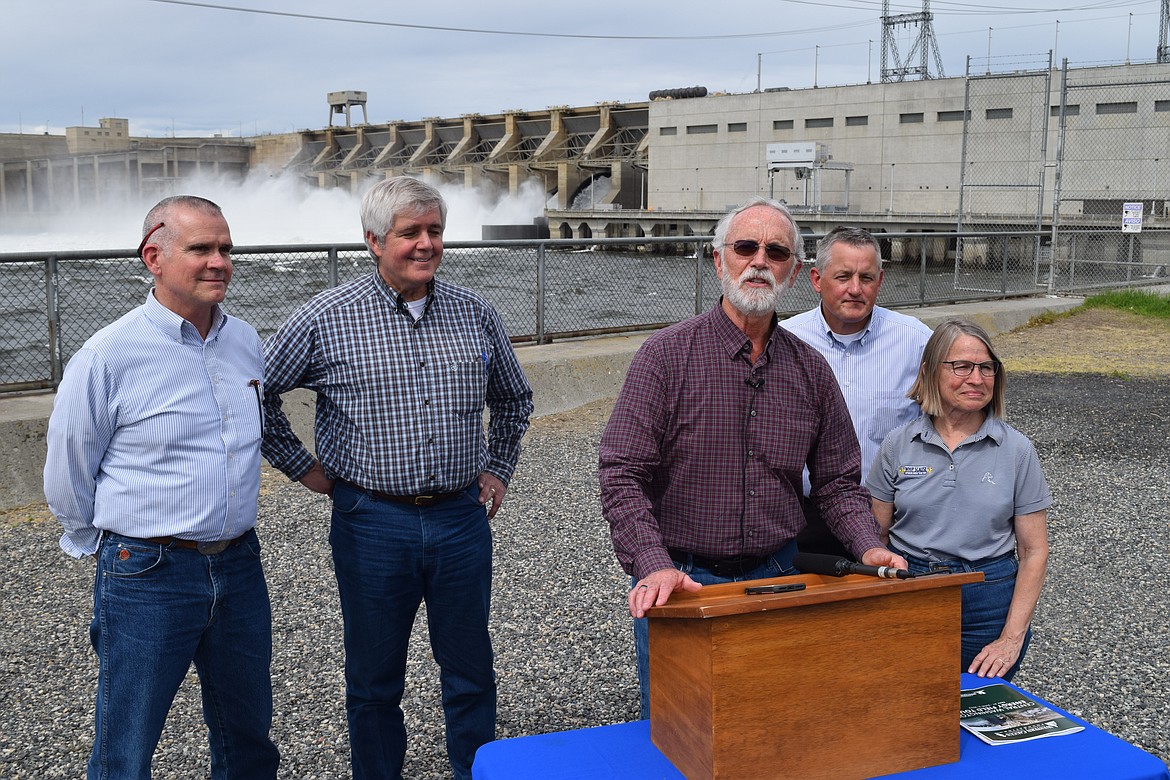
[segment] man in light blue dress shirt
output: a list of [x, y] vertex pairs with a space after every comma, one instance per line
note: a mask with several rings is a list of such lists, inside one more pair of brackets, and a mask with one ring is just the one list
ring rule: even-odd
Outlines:
[[[826, 358], [843, 392], [859, 442], [862, 456], [862, 484], [885, 436], [893, 429], [919, 415], [919, 407], [905, 395], [913, 383], [931, 330], [917, 319], [875, 305], [883, 278], [880, 244], [867, 230], [840, 226], [826, 234], [818, 244], [815, 265], [810, 272], [810, 280], [822, 303], [813, 309], [782, 321], [780, 325], [802, 339]], [[812, 502], [806, 501], [806, 529], [796, 537], [800, 551], [852, 557], [838, 539], [830, 532]]]
[[65, 369], [49, 423], [44, 488], [50, 508], [64, 528], [60, 547], [73, 557], [93, 556], [97, 560], [90, 637], [99, 661], [94, 743], [87, 769], [87, 778], [145, 779], [151, 776], [151, 761], [174, 696], [193, 662], [200, 677], [214, 780], [275, 778], [280, 755], [271, 740], [271, 612], [255, 529], [260, 473], [261, 401], [263, 370], [259, 338], [254, 328], [220, 309], [232, 274], [230, 231], [218, 206], [199, 197], [177, 196], [162, 200], [146, 216], [139, 253], [155, 283], [144, 304], [91, 336]]

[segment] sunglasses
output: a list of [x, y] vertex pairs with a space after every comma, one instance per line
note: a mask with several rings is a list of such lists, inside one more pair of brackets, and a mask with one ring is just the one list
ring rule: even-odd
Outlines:
[[[770, 243], [763, 246], [766, 256], [770, 260], [776, 262], [786, 262], [794, 256], [794, 251], [781, 244], [775, 243]], [[727, 244], [723, 246], [731, 246], [734, 252], [741, 257], [755, 257], [762, 245], [756, 240], [738, 240], [731, 244]]]

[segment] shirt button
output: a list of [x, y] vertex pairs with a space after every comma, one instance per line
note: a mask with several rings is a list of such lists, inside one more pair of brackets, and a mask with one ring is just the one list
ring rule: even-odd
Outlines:
[[426, 406], [430, 404], [430, 399], [426, 399], [423, 401], [423, 405]]
[[751, 409], [749, 414], [750, 414], [751, 417], [755, 417], [757, 415], [757, 411], [755, 409]]
[[750, 449], [746, 452], [749, 457], [754, 456], [754, 451]]

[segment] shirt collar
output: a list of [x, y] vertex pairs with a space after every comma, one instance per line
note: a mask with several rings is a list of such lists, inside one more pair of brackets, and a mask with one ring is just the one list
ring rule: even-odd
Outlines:
[[[861, 331], [860, 336], [854, 340], [858, 343], [864, 344], [879, 327], [879, 309], [876, 305], [872, 311], [868, 322], [865, 328]], [[815, 308], [817, 319], [826, 338], [832, 343], [842, 344], [837, 335], [832, 330], [825, 319], [822, 305], [819, 305]]]
[[[376, 269], [372, 275], [376, 289], [389, 300], [396, 310], [414, 322], [414, 318], [408, 312], [405, 300], [401, 294], [388, 284]], [[427, 303], [420, 320], [433, 308], [437, 305], [435, 292], [436, 288], [436, 279], [432, 277], [427, 286]]]
[[[737, 355], [744, 353], [751, 355], [751, 340], [732, 322], [723, 309], [721, 296], [712, 311], [712, 321], [715, 334], [730, 358], [734, 359]], [[777, 337], [780, 330], [776, 325], [776, 318], [774, 314], [771, 333], [765, 351], [765, 357], [769, 356], [772, 343]]]
[[193, 324], [158, 301], [152, 288], [149, 292], [144, 307], [145, 317], [177, 343], [184, 343], [188, 338], [199, 343], [216, 339], [228, 318], [217, 303], [212, 310], [212, 321], [206, 340], [201, 337]]
[[[966, 441], [972, 443], [988, 437], [998, 445], [1002, 444], [1006, 434], [1006, 426], [1002, 419], [989, 414], [984, 420], [977, 431]], [[911, 423], [912, 438], [918, 438], [925, 442], [941, 442], [941, 438], [936, 430], [930, 417], [926, 415], [922, 415]]]

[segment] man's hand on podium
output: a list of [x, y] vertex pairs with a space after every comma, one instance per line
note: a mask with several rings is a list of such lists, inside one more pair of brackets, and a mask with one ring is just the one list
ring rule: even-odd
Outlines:
[[674, 568], [654, 571], [638, 582], [631, 590], [628, 597], [630, 614], [636, 618], [645, 617], [646, 610], [651, 607], [665, 605], [673, 592], [679, 589], [692, 592], [700, 590], [702, 586], [688, 575]]
[[871, 566], [884, 566], [904, 570], [909, 568], [908, 563], [905, 559], [886, 548], [882, 547], [874, 547], [864, 552], [861, 558], [860, 563]]

